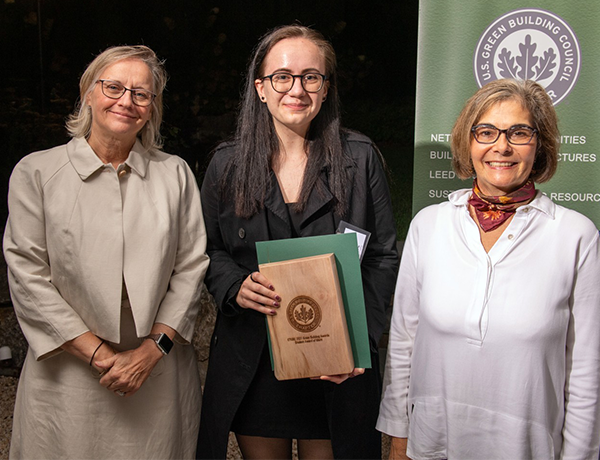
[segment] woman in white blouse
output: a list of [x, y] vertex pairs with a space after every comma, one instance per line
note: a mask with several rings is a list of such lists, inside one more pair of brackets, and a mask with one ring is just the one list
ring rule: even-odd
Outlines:
[[199, 303], [200, 288], [208, 263], [205, 232], [198, 188], [193, 174], [181, 158], [161, 152], [162, 95], [168, 76], [153, 51], [144, 46], [118, 46], [104, 51], [89, 65], [80, 80], [80, 103], [67, 124], [72, 139], [68, 144], [29, 154], [15, 168], [10, 179], [9, 216], [4, 238], [4, 253], [8, 265], [11, 296], [21, 327], [30, 345], [17, 391], [10, 458], [194, 458], [200, 405], [199, 380], [194, 350], [190, 345]]
[[462, 179], [476, 176], [472, 188], [452, 192], [447, 202], [421, 210], [413, 221], [405, 244], [396, 290], [378, 429], [393, 436], [391, 458], [434, 459], [597, 459], [600, 436], [599, 411], [600, 385], [600, 245], [598, 229], [585, 216], [556, 204], [535, 188], [534, 183], [548, 181], [556, 171], [559, 134], [553, 104], [541, 86], [531, 81], [498, 80], [483, 87], [465, 104], [452, 132], [453, 167]]

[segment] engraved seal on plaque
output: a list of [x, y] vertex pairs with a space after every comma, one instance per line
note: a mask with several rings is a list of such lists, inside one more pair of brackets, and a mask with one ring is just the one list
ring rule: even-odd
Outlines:
[[306, 333], [314, 331], [320, 324], [322, 319], [322, 315], [321, 308], [315, 300], [307, 296], [297, 296], [288, 305], [286, 313], [289, 324], [296, 330], [300, 332]]

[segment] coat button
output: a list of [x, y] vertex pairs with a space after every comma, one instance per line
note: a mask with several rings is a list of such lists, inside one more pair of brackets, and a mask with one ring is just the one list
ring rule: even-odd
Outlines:
[[244, 229], [245, 228], [241, 228], [238, 230], [238, 234], [241, 239], [244, 239], [246, 234], [246, 233]]

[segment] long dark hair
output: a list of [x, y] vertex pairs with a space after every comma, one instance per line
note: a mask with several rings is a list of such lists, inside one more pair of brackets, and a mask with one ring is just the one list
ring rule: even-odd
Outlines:
[[279, 153], [279, 142], [271, 116], [266, 105], [261, 102], [255, 88], [254, 81], [262, 76], [264, 59], [275, 44], [286, 38], [302, 38], [310, 40], [320, 49], [325, 60], [327, 79], [329, 83], [327, 98], [323, 103], [319, 112], [312, 122], [305, 141], [305, 146], [308, 156], [304, 177], [296, 210], [302, 212], [314, 187], [317, 193], [322, 193], [324, 187], [318, 177], [324, 168], [327, 173], [329, 190], [335, 198], [335, 211], [342, 217], [347, 209], [346, 190], [347, 185], [346, 166], [347, 162], [342, 149], [335, 52], [332, 46], [319, 32], [301, 25], [287, 25], [271, 30], [261, 38], [250, 59], [247, 71], [235, 136], [236, 144], [236, 153], [227, 166], [221, 182], [221, 188], [232, 190], [236, 215], [248, 219], [262, 208], [271, 186], [270, 174], [273, 157]]

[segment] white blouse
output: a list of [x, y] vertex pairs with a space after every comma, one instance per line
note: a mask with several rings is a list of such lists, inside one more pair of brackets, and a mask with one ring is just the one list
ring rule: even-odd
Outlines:
[[85, 139], [77, 138], [64, 145], [31, 154], [20, 161], [11, 175], [9, 197], [9, 216], [4, 237], [4, 252], [8, 267], [12, 300], [22, 329], [36, 358], [44, 359], [59, 352], [63, 344], [89, 330], [100, 337], [112, 342], [119, 342], [122, 289], [125, 283], [135, 322], [138, 338], [147, 335], [155, 322], [166, 324], [177, 331], [179, 341], [188, 342], [192, 338], [204, 274], [208, 265], [205, 231], [198, 188], [191, 170], [181, 158], [156, 150], [146, 151], [138, 141], [117, 173], [111, 164], [105, 165], [95, 154]]
[[487, 254], [483, 248], [477, 225], [469, 215], [467, 202], [471, 189], [453, 192], [447, 202], [425, 208], [413, 219], [404, 248], [396, 289], [384, 383], [384, 390], [377, 427], [381, 431], [396, 437], [408, 437], [408, 456], [415, 459], [457, 458], [464, 459], [528, 459], [532, 458], [597, 459], [600, 439], [600, 236], [594, 224], [583, 215], [555, 204], [539, 191], [531, 204], [520, 207], [499, 239]]

